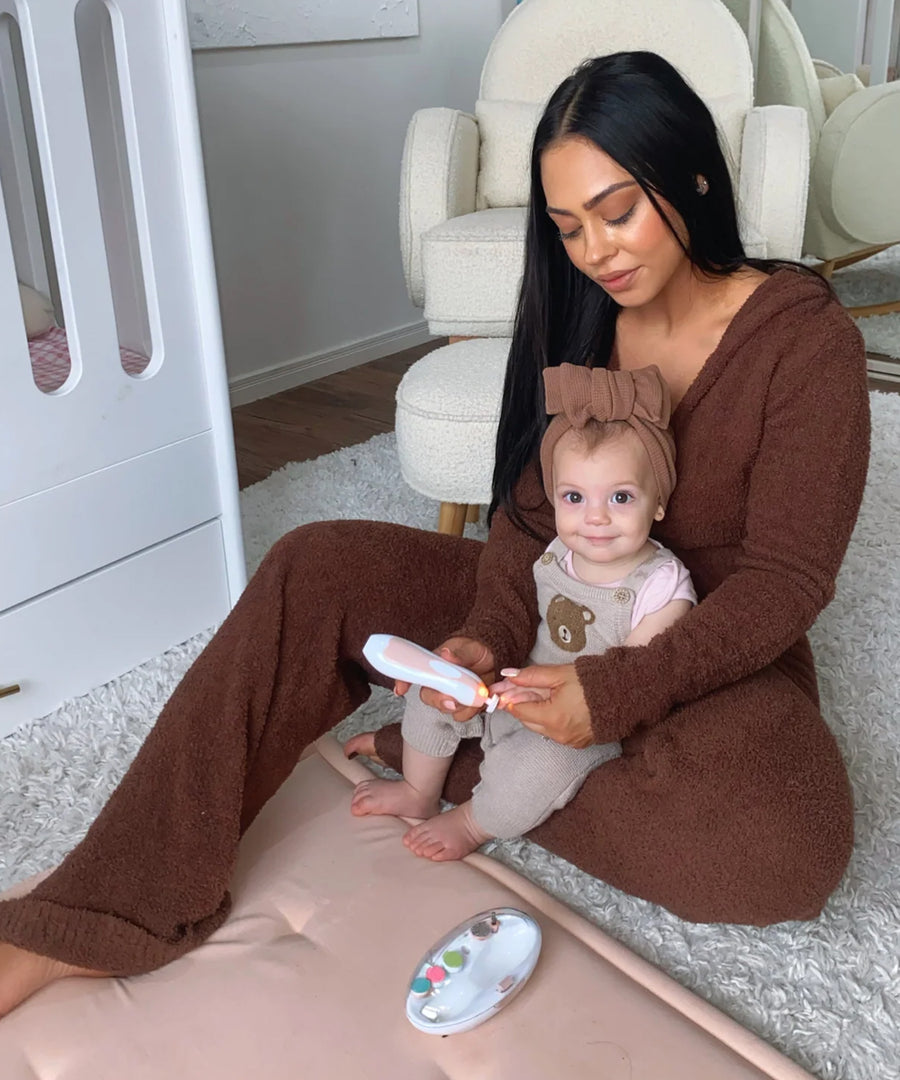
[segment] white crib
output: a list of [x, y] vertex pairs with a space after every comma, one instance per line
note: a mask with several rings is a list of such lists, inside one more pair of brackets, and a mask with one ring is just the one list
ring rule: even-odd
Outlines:
[[[0, 222], [0, 736], [223, 618], [244, 586], [244, 569], [232, 435], [186, 21], [182, 0], [0, 0], [0, 182], [5, 213]], [[17, 280], [51, 297], [68, 342], [71, 367], [63, 384], [51, 393], [38, 388], [33, 374]], [[148, 358], [140, 373], [125, 371], [120, 348]]]

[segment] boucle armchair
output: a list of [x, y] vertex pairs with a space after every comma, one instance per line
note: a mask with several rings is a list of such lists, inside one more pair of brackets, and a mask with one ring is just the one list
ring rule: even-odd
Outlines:
[[[802, 253], [822, 260], [821, 271], [827, 275], [900, 241], [900, 87], [900, 81], [866, 87], [854, 73], [844, 74], [829, 64], [813, 60], [794, 18], [782, 0], [761, 0], [756, 102], [761, 105], [786, 104], [803, 108], [809, 116], [810, 185]], [[854, 315], [875, 315], [900, 310], [900, 299], [892, 302], [850, 309]], [[724, 0], [742, 26], [747, 27], [750, 0]]]
[[444, 107], [419, 110], [409, 124], [402, 164], [400, 228], [404, 270], [410, 297], [423, 311], [434, 335], [509, 337], [522, 269], [531, 141], [543, 106], [555, 87], [585, 58], [622, 50], [643, 49], [657, 52], [672, 62], [704, 98], [717, 120], [730, 157], [746, 247], [752, 256], [797, 257], [800, 253], [808, 174], [806, 114], [801, 108], [753, 108], [752, 69], [746, 37], [720, 0], [645, 0], [624, 5], [620, 0], [524, 0], [509, 16], [493, 40], [483, 68], [475, 115]]

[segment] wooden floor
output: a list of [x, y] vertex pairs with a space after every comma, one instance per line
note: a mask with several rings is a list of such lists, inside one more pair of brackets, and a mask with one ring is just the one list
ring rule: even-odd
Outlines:
[[[446, 338], [431, 342], [236, 408], [232, 411], [240, 486], [253, 484], [289, 462], [305, 460], [364, 441], [375, 434], [393, 430], [396, 387], [408, 367], [426, 353], [446, 343]], [[870, 389], [900, 393], [900, 382], [870, 378]]]
[[232, 413], [240, 487], [244, 487], [261, 480], [288, 462], [308, 460], [329, 452], [364, 441], [376, 434], [393, 430], [396, 388], [406, 370], [420, 357], [446, 343], [446, 339], [435, 339], [430, 342], [233, 409]]

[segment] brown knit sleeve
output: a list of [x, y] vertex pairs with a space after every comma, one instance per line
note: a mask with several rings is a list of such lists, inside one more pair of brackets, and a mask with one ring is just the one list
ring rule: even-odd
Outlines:
[[505, 666], [522, 666], [533, 646], [539, 620], [536, 591], [532, 574], [532, 565], [555, 534], [553, 512], [544, 494], [538, 469], [535, 465], [527, 468], [516, 488], [516, 497], [524, 519], [538, 535], [538, 540], [518, 527], [502, 508], [494, 514], [488, 539], [479, 560], [475, 601], [464, 625], [456, 633], [483, 642], [492, 650], [498, 669]]
[[643, 648], [616, 648], [602, 655], [577, 659], [576, 669], [590, 708], [597, 743], [624, 738], [641, 726], [654, 726], [680, 703], [692, 701], [770, 664], [795, 643], [809, 628], [833, 595], [835, 579], [855, 522], [865, 484], [869, 446], [869, 405], [862, 338], [848, 318], [840, 312], [827, 326], [810, 327], [808, 338], [815, 346], [781, 358], [771, 379], [759, 449], [750, 473], [745, 531], [736, 569], [693, 610]]

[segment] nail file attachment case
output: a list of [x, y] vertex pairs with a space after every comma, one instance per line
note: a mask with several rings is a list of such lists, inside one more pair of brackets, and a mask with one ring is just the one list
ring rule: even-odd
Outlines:
[[467, 1031], [490, 1019], [516, 997], [534, 971], [541, 948], [541, 929], [533, 918], [519, 909], [503, 907], [471, 917], [437, 941], [421, 959], [410, 981], [406, 1002], [406, 1018], [419, 1030], [429, 1034], [444, 1035]]

